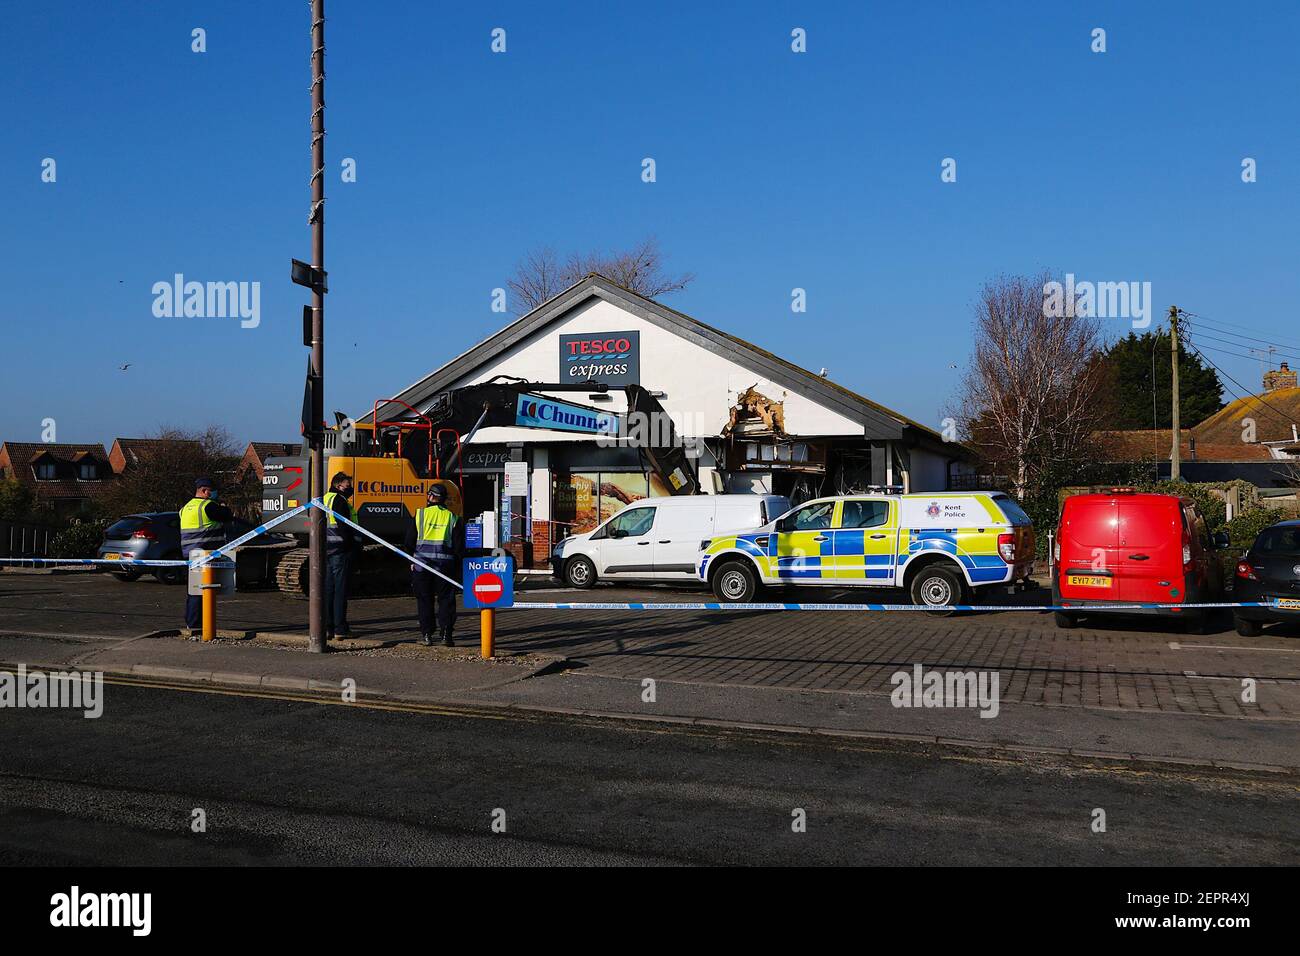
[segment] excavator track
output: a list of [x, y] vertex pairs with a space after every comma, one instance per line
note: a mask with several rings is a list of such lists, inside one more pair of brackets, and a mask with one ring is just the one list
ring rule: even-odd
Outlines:
[[[354, 579], [354, 593], [373, 595], [405, 593], [409, 587], [409, 563], [382, 546], [370, 545], [363, 548], [358, 571]], [[268, 578], [274, 580], [276, 589], [282, 593], [304, 599], [308, 596], [310, 575], [309, 548], [299, 547], [280, 551], [271, 557]]]
[[280, 592], [306, 598], [308, 594], [309, 568], [309, 548], [295, 548], [284, 552], [275, 558], [274, 577], [276, 587]]

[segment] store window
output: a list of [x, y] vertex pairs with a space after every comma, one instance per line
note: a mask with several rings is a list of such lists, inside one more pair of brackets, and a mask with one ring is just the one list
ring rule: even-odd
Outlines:
[[571, 534], [588, 533], [603, 522], [635, 502], [650, 497], [666, 496], [667, 490], [657, 481], [649, 481], [643, 472], [560, 472], [553, 472], [551, 520], [556, 524], [553, 534], [554, 541]]

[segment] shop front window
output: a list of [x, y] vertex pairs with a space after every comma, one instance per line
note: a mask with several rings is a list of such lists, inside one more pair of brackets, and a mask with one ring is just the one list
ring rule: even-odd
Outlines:
[[557, 472], [553, 476], [551, 515], [555, 528], [553, 534], [555, 540], [573, 534], [581, 534], [589, 531], [635, 502], [650, 497], [664, 496], [669, 492], [657, 481], [649, 481], [643, 472]]

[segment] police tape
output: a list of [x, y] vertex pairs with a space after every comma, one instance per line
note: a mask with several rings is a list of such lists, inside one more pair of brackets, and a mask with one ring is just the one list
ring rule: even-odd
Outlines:
[[452, 584], [463, 591], [463, 585], [417, 558], [406, 553], [385, 540], [356, 523], [329, 510], [320, 499], [312, 499], [309, 505], [316, 507], [325, 512], [328, 517], [331, 513], [338, 520], [358, 531], [414, 564]]
[[186, 566], [188, 561], [172, 559], [133, 559], [129, 558], [113, 559], [44, 558], [34, 557], [25, 557], [21, 558], [0, 558], [0, 564], [47, 564], [81, 566], [104, 565], [142, 567], [167, 567]]
[[[671, 611], [676, 610], [875, 612], [885, 611], [912, 611], [935, 612], [967, 611], [984, 612], [1025, 611], [1035, 612], [1058, 611], [1080, 613], [1100, 611], [1134, 611], [1171, 609], [1182, 610], [1247, 607], [1258, 608], [1290, 607], [1277, 600], [1265, 602], [1227, 602], [1172, 604], [1139, 603], [1078, 606], [1074, 605], [912, 605], [897, 604], [805, 603], [635, 602], [516, 602], [510, 609]], [[1300, 603], [1294, 609], [1300, 612]]]
[[[138, 559], [128, 556], [123, 556], [116, 559], [56, 558], [0, 558], [0, 564], [18, 564], [37, 563], [51, 565], [86, 566], [175, 567], [189, 567], [191, 562], [183, 559]], [[311, 502], [293, 509], [253, 529], [237, 538], [208, 553], [203, 557], [193, 562], [193, 567], [200, 567], [224, 558], [228, 559], [233, 556], [228, 553], [285, 521], [307, 510]]]
[[271, 520], [252, 529], [248, 532], [212, 551], [194, 563], [194, 567], [199, 567], [223, 557], [230, 557], [227, 553], [236, 549], [251, 540], [265, 533], [270, 529], [306, 511], [316, 501], [314, 500], [305, 504], [298, 506]]

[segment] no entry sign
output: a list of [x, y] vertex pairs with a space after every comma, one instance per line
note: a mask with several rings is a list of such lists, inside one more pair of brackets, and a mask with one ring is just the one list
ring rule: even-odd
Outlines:
[[469, 609], [509, 607], [513, 605], [513, 558], [508, 556], [481, 558], [466, 558], [463, 563], [464, 605]]

